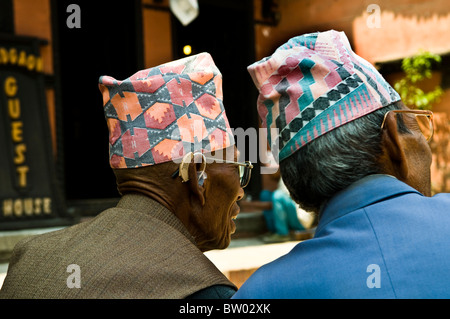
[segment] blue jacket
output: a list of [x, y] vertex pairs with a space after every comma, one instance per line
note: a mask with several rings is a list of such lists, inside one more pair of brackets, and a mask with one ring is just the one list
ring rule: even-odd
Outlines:
[[243, 285], [233, 298], [406, 298], [450, 298], [450, 194], [439, 194], [432, 197], [426, 197], [401, 181], [386, 175], [373, 175], [362, 179], [333, 197], [322, 211], [321, 216], [314, 238], [300, 243], [287, 254], [257, 270]]

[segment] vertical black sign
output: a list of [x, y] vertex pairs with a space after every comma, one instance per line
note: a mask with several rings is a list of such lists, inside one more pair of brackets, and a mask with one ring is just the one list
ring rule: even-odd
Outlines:
[[69, 219], [64, 209], [62, 195], [57, 182], [54, 157], [52, 151], [48, 112], [46, 102], [42, 59], [39, 52], [39, 39], [7, 36], [0, 36], [0, 230], [5, 230], [35, 227], [44, 227], [67, 224]]

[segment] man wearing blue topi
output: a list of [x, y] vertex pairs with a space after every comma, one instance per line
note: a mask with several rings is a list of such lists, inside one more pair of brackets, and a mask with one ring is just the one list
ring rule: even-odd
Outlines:
[[289, 253], [257, 270], [240, 289], [233, 298], [450, 298], [450, 194], [439, 194], [431, 197], [430, 165], [432, 157], [428, 141], [433, 137], [432, 111], [412, 110], [403, 105], [399, 96], [372, 65], [353, 52], [344, 33], [331, 30], [294, 37], [275, 51], [273, 55], [251, 65], [248, 69], [260, 93], [257, 104], [263, 127], [279, 129], [278, 136], [269, 136], [270, 145], [279, 138], [279, 149], [272, 149], [279, 157], [282, 178], [292, 197], [301, 207], [318, 214], [319, 221], [314, 238], [300, 243]]

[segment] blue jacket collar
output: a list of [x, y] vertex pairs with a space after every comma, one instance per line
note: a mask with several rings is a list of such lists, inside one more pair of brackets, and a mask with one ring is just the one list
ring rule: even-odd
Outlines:
[[421, 193], [403, 182], [390, 175], [374, 174], [365, 177], [354, 183], [331, 198], [322, 208], [319, 214], [319, 222], [316, 233], [317, 233], [328, 223], [335, 219], [343, 216], [348, 213], [386, 199], [408, 193], [416, 193], [423, 196]]

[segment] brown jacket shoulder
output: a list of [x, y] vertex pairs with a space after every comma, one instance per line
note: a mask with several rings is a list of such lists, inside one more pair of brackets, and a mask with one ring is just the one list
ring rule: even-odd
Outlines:
[[[179, 220], [166, 208], [145, 196], [137, 195], [125, 195], [116, 207], [106, 210], [93, 219], [61, 230], [25, 239], [16, 245], [0, 295], [0, 298], [184, 298], [200, 290], [215, 285], [234, 286], [209, 260], [196, 246], [194, 240]], [[77, 280], [80, 288], [74, 285]]]

